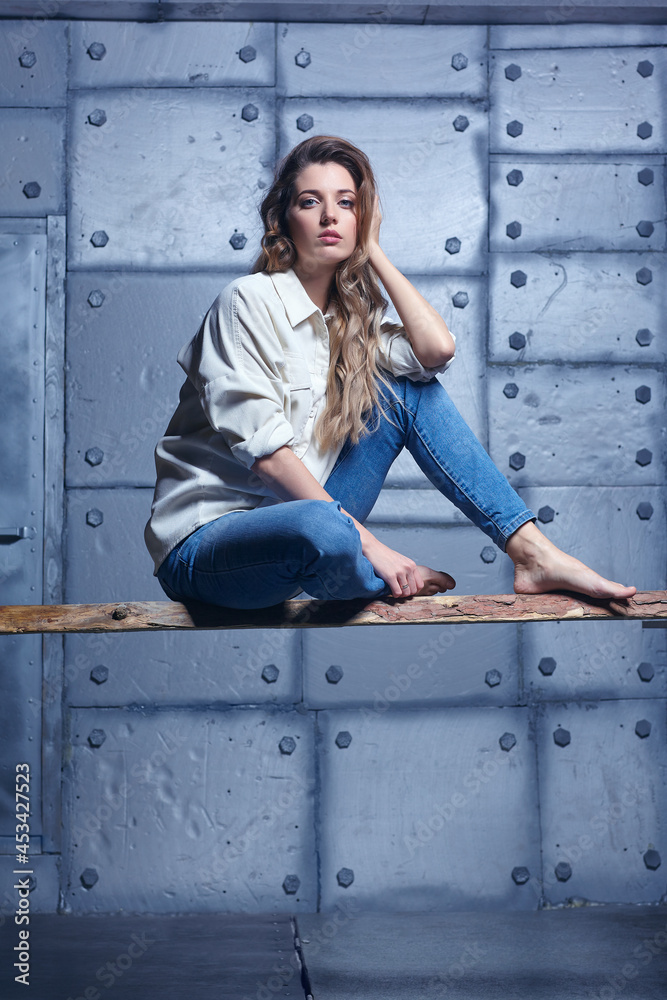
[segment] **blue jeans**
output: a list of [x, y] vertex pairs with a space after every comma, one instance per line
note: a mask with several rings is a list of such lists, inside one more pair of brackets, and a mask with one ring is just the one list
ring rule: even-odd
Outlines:
[[341, 507], [363, 524], [374, 505], [392, 462], [406, 446], [428, 479], [504, 551], [507, 538], [525, 522], [536, 519], [491, 460], [436, 378], [426, 383], [387, 376], [395, 395], [388, 394], [379, 383], [380, 401], [367, 422], [369, 432], [355, 445], [346, 440], [324, 487], [333, 500], [294, 500], [256, 509], [225, 514], [195, 530], [173, 549], [156, 573], [167, 596], [174, 600], [193, 600], [236, 608], [262, 608], [293, 598], [302, 591], [318, 599], [376, 598], [391, 592], [362, 552], [359, 532]]

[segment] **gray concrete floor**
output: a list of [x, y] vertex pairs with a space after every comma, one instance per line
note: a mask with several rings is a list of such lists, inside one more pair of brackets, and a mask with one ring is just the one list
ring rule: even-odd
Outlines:
[[[609, 906], [527, 912], [371, 913], [340, 910], [333, 913], [290, 915], [280, 914], [191, 914], [168, 916], [94, 916], [32, 915], [30, 924], [31, 966], [29, 989], [14, 982], [14, 946], [18, 941], [18, 927], [9, 919], [0, 925], [0, 999], [27, 997], [31, 1000], [215, 1000], [273, 1000], [279, 998], [325, 1000], [501, 1000], [667, 1000], [667, 907]], [[298, 953], [303, 953], [306, 967], [302, 974]]]

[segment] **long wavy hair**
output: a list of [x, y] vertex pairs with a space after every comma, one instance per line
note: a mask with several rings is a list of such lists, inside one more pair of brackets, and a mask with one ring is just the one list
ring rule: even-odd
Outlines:
[[[260, 212], [265, 231], [261, 241], [262, 249], [250, 273], [286, 271], [297, 261], [297, 252], [287, 226], [287, 211], [293, 202], [297, 177], [309, 164], [336, 161], [348, 170], [356, 184], [357, 243], [351, 255], [337, 266], [330, 291], [329, 305], [332, 317], [329, 323], [330, 360], [327, 379], [326, 403], [313, 432], [324, 450], [341, 445], [348, 435], [355, 445], [368, 430], [367, 419], [378, 400], [378, 381], [392, 391], [378, 362], [381, 340], [380, 333], [382, 316], [389, 303], [380, 290], [376, 273], [370, 262], [369, 244], [376, 187], [375, 177], [368, 157], [349, 141], [335, 136], [317, 135], [305, 140], [293, 148], [278, 164], [272, 185], [261, 203]], [[399, 332], [404, 328], [394, 324], [385, 324], [384, 330]]]

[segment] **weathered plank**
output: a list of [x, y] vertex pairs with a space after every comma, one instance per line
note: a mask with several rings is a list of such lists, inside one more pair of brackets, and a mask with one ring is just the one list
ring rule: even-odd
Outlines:
[[416, 623], [477, 623], [570, 620], [640, 620], [667, 619], [667, 591], [645, 591], [626, 601], [603, 601], [563, 592], [540, 595], [466, 595], [363, 601], [290, 601], [265, 609], [239, 610], [193, 603], [187, 605], [174, 602], [134, 602], [123, 604], [90, 604], [27, 606], [0, 606], [0, 634], [47, 632], [121, 632], [134, 631], [328, 627]]

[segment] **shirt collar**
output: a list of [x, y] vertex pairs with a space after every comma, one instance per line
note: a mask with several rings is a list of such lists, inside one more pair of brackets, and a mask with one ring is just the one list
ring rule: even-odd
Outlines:
[[290, 324], [295, 327], [315, 312], [322, 314], [320, 309], [313, 303], [292, 267], [283, 272], [271, 272], [270, 276], [275, 288], [285, 307]]

